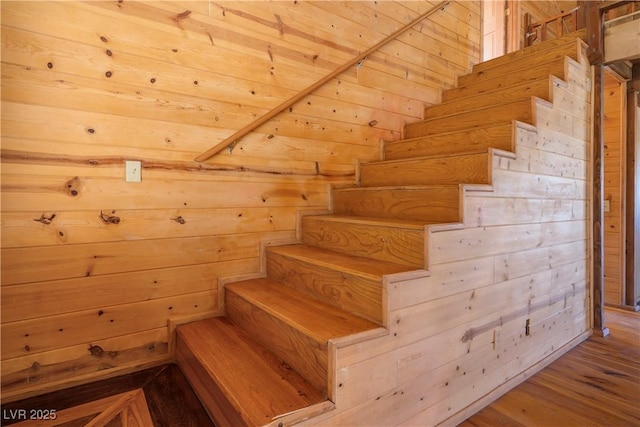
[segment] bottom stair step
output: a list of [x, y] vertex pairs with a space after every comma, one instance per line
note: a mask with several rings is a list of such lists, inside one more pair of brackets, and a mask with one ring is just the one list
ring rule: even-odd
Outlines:
[[280, 361], [275, 355], [253, 340], [242, 330], [223, 317], [217, 317], [180, 326], [177, 331], [176, 353], [178, 364], [188, 379], [217, 426], [256, 426], [282, 423], [286, 425], [303, 420], [312, 415], [317, 415], [332, 408], [333, 404], [327, 400], [325, 395], [317, 390], [286, 364]]

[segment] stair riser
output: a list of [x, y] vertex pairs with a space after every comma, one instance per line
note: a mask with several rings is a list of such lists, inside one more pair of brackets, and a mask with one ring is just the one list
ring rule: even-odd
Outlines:
[[301, 260], [283, 256], [279, 254], [268, 252], [267, 259], [267, 275], [271, 278], [282, 282], [288, 286], [308, 294], [317, 299], [351, 313], [380, 324], [382, 323], [382, 287], [381, 282], [361, 277], [319, 266]]
[[471, 97], [497, 90], [510, 88], [528, 82], [533, 82], [552, 75], [565, 80], [565, 64], [566, 60], [563, 59], [552, 63], [548, 63], [521, 70], [516, 73], [506, 75], [476, 83], [458, 87], [450, 90], [444, 91], [442, 96], [443, 102], [449, 102], [457, 99]]
[[327, 390], [328, 384], [328, 351], [327, 344], [316, 343], [313, 339], [276, 318], [240, 297], [227, 289], [225, 293], [225, 301], [226, 313], [233, 323], [245, 330], [253, 339], [270, 350], [279, 358], [289, 365], [311, 384], [319, 390]]
[[475, 129], [463, 132], [437, 135], [414, 139], [398, 141], [385, 144], [385, 160], [403, 159], [415, 157], [454, 154], [476, 150], [495, 148], [513, 152], [513, 143], [512, 139], [513, 125], [509, 123], [492, 127]]
[[362, 186], [424, 185], [433, 184], [457, 184], [461, 183], [474, 184], [490, 184], [490, 156], [486, 153], [472, 154], [442, 157], [432, 159], [380, 162], [361, 165], [360, 177]]
[[513, 120], [518, 120], [527, 123], [532, 123], [532, 100], [526, 100], [514, 103], [501, 105], [488, 108], [441, 118], [431, 119], [407, 125], [405, 128], [405, 138], [414, 138], [422, 136], [433, 135], [441, 133], [446, 133], [509, 123]]
[[456, 114], [466, 111], [485, 108], [495, 105], [511, 103], [515, 101], [525, 100], [535, 96], [549, 101], [551, 97], [551, 90], [548, 75], [543, 78], [529, 83], [495, 91], [489, 92], [483, 95], [467, 98], [462, 98], [446, 103], [436, 105], [425, 109], [424, 119], [428, 119]]
[[415, 220], [421, 220], [434, 223], [451, 222], [456, 222], [460, 220], [459, 209], [459, 200], [460, 194], [458, 189], [413, 190], [375, 189], [360, 188], [359, 191], [348, 190], [350, 191], [334, 190], [332, 195], [335, 214], [344, 215], [363, 216]]
[[176, 343], [176, 362], [187, 379], [210, 416], [215, 422], [216, 427], [221, 427], [248, 426], [239, 414], [233, 409], [233, 405], [229, 402], [223, 390], [220, 389], [215, 382], [208, 380], [209, 376], [199, 359], [191, 353], [190, 349], [182, 340], [179, 333], [177, 334]]
[[525, 69], [537, 66], [541, 64], [555, 62], [564, 58], [565, 56], [577, 60], [579, 51], [577, 41], [572, 42], [558, 47], [558, 48], [538, 53], [539, 54], [523, 57], [518, 60], [502, 64], [485, 70], [473, 72], [469, 74], [462, 76], [458, 79], [458, 86], [463, 86], [507, 75], [516, 74]]
[[415, 268], [421, 268], [425, 265], [423, 259], [424, 245], [424, 231], [389, 227], [373, 226], [360, 224], [326, 221], [316, 218], [302, 217], [302, 239], [303, 243], [348, 254], [404, 265]]
[[477, 72], [482, 71], [512, 62], [516, 61], [528, 56], [536, 55], [541, 52], [555, 49], [560, 46], [572, 43], [575, 45], [578, 37], [585, 39], [586, 37], [586, 29], [566, 35], [559, 38], [547, 41], [543, 43], [528, 47], [525, 49], [516, 51], [488, 61], [482, 62], [473, 66], [473, 72]]

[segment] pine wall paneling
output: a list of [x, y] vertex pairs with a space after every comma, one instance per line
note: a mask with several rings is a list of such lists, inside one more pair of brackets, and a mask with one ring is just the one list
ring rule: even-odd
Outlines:
[[[232, 152], [225, 151], [203, 164], [192, 160], [213, 145], [436, 4], [432, 2], [254, 2], [180, 1], [36, 2], [2, 1], [2, 399], [7, 401], [171, 360], [169, 324], [212, 315], [222, 310], [218, 279], [260, 273], [260, 243], [295, 239], [296, 215], [299, 210], [327, 210], [329, 183], [353, 183], [356, 160], [378, 159], [380, 139], [398, 140], [404, 123], [421, 119], [424, 105], [439, 102], [441, 89], [449, 87], [479, 59], [480, 2], [454, 2], [436, 19], [428, 19], [238, 142]], [[124, 160], [142, 161], [142, 183], [124, 182]]]
[[605, 304], [622, 305], [624, 301], [624, 284], [625, 234], [623, 217], [624, 207], [624, 179], [625, 169], [623, 165], [626, 127], [624, 123], [624, 111], [626, 111], [626, 84], [608, 70], [605, 74], [604, 93], [604, 148], [604, 198], [609, 204], [609, 211], [604, 213], [604, 241], [605, 261], [604, 270]]

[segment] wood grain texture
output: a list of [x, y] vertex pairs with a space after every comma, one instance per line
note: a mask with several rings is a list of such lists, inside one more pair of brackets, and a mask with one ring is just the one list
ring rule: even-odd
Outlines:
[[310, 245], [358, 256], [419, 268], [424, 268], [425, 222], [416, 222], [369, 218], [361, 218], [334, 216], [316, 216], [304, 215], [302, 219], [302, 242]]
[[613, 24], [604, 29], [605, 51], [605, 62], [628, 61], [633, 61], [640, 58], [640, 43], [637, 41], [640, 34], [640, 22], [636, 19], [632, 19], [627, 22], [621, 22]]
[[[553, 104], [541, 101], [532, 103], [530, 125], [519, 123], [513, 129], [513, 154], [496, 153], [491, 164], [493, 186], [468, 186], [461, 195], [462, 223], [455, 226], [430, 225], [427, 243], [429, 274], [388, 277], [389, 334], [339, 350], [336, 364], [338, 368], [337, 410], [309, 421], [304, 425], [456, 425], [584, 340], [589, 334], [589, 202], [589, 98], [584, 95], [590, 69], [580, 42], [576, 42], [575, 59], [560, 59], [563, 76], [571, 76], [564, 82], [549, 77], [548, 69], [534, 70], [553, 82]], [[491, 77], [483, 89], [488, 92], [519, 82]], [[549, 52], [530, 50], [526, 63], [533, 64], [536, 51], [543, 59]], [[334, 190], [334, 207], [338, 191], [349, 192], [350, 188]], [[511, 117], [506, 109], [500, 116], [504, 121]]]
[[458, 185], [442, 185], [440, 186], [387, 187], [374, 187], [353, 189], [345, 188], [337, 188], [332, 191], [332, 202], [335, 214], [368, 217], [375, 217], [401, 219], [424, 221], [432, 223], [459, 221], [459, 206], [460, 190]]
[[[269, 423], [276, 417], [325, 400], [324, 395], [314, 389], [296, 373], [278, 360], [272, 354], [252, 340], [243, 332], [221, 318], [191, 324], [179, 329], [178, 363], [181, 368], [198, 373], [190, 378], [200, 378], [203, 382], [192, 385], [199, 397], [205, 401], [205, 406], [219, 409], [214, 415], [217, 425], [261, 425]], [[241, 392], [224, 397], [230, 405], [226, 407], [214, 403], [232, 384]], [[203, 381], [208, 378], [216, 379], [216, 386]], [[234, 357], [238, 354], [243, 354], [242, 358]]]
[[424, 119], [454, 114], [458, 112], [485, 108], [494, 105], [506, 103], [536, 97], [547, 100], [551, 99], [551, 86], [548, 76], [543, 76], [538, 80], [529, 81], [522, 84], [477, 95], [458, 99], [428, 107], [425, 110]]
[[622, 82], [611, 71], [605, 71], [604, 76], [603, 112], [604, 116], [603, 125], [603, 197], [609, 204], [609, 209], [603, 213], [602, 223], [604, 231], [603, 235], [604, 255], [604, 276], [605, 304], [624, 305], [624, 286], [625, 280], [624, 271], [624, 239], [625, 231], [623, 218], [625, 206], [624, 177], [626, 172], [624, 162], [625, 153], [624, 146], [625, 141], [623, 112], [626, 100], [626, 84]]
[[604, 338], [594, 336], [495, 402], [460, 424], [464, 427], [496, 425], [585, 424], [631, 425], [640, 422], [640, 412], [633, 398], [640, 390], [638, 380], [640, 373], [638, 364], [640, 319], [636, 313], [606, 309], [605, 314], [605, 324], [610, 328], [611, 336]]
[[[298, 328], [296, 324], [289, 324], [288, 319], [283, 317], [288, 315], [279, 310], [276, 317], [274, 311], [255, 305], [254, 301], [245, 299], [231, 288], [227, 288], [225, 295], [225, 307], [226, 313], [230, 320], [248, 333], [251, 337], [276, 355], [311, 384], [317, 390], [325, 394], [328, 381], [328, 359], [329, 355], [327, 342], [318, 337], [309, 334], [308, 330]], [[263, 283], [257, 284], [253, 287], [267, 288]], [[288, 302], [302, 302], [289, 298]], [[279, 297], [283, 296], [274, 292], [274, 296]], [[302, 305], [300, 309], [309, 308]]]
[[334, 252], [298, 245], [269, 248], [267, 259], [267, 275], [285, 285], [307, 294], [314, 298], [380, 324], [382, 323], [382, 302], [383, 294], [382, 275], [402, 271], [407, 268], [400, 264], [391, 264]]
[[492, 151], [486, 150], [482, 152], [471, 152], [438, 156], [433, 156], [418, 158], [394, 160], [382, 162], [360, 164], [360, 186], [369, 187], [425, 185], [476, 184], [491, 184], [491, 172], [490, 165], [492, 161]]
[[[129, 2], [125, 4], [52, 2], [40, 3], [2, 2], [2, 259], [2, 328], [12, 337], [23, 325], [57, 325], [66, 331], [57, 345], [47, 339], [15, 354], [8, 343], [3, 352], [3, 398], [31, 394], [140, 365], [156, 362], [167, 355], [166, 319], [172, 303], [217, 291], [217, 279], [259, 272], [259, 242], [294, 238], [297, 210], [326, 208], [329, 201], [328, 184], [353, 181], [356, 159], [379, 158], [379, 139], [398, 140], [404, 123], [420, 119], [425, 103], [437, 103], [441, 86], [450, 87], [479, 55], [479, 5], [459, 3], [442, 13], [443, 18], [410, 30], [395, 43], [369, 56], [362, 67], [352, 67], [245, 138], [233, 151], [225, 151], [205, 166], [191, 161], [195, 155], [369, 46], [434, 5], [399, 1], [386, 4], [263, 4], [259, 2], [210, 4], [205, 1]], [[82, 333], [73, 321], [89, 323], [98, 311], [121, 313], [128, 321]], [[218, 302], [205, 296], [199, 306], [179, 309], [181, 318], [219, 311]], [[134, 185], [124, 182], [124, 160], [142, 161], [142, 182]], [[108, 364], [87, 351], [93, 345], [118, 352]], [[138, 308], [154, 322], [139, 320], [134, 313]]]
[[443, 101], [449, 102], [453, 100], [472, 96], [500, 89], [505, 89], [517, 84], [521, 84], [524, 82], [532, 82], [538, 80], [541, 76], [552, 75], [565, 80], [565, 67], [566, 60], [563, 58], [555, 62], [549, 63], [545, 63], [521, 70], [516, 74], [505, 75], [497, 77], [493, 79], [489, 79], [463, 86], [459, 86], [443, 92]]
[[331, 398], [333, 394], [329, 379], [332, 374], [334, 352], [329, 351], [332, 340], [376, 329], [377, 325], [358, 316], [318, 300], [308, 297], [308, 293], [298, 291], [272, 279], [265, 278], [233, 283], [226, 285], [225, 299], [226, 315], [232, 322], [240, 327], [254, 340], [262, 345], [293, 369], [318, 390]]
[[[18, 65], [6, 73], [16, 83], [4, 99], [11, 149], [2, 160], [12, 165], [2, 194], [12, 213], [27, 212], [44, 228], [55, 212], [106, 211], [110, 228], [119, 212], [240, 208], [250, 217], [252, 208], [325, 210], [327, 202], [337, 215], [411, 220], [427, 221], [426, 251], [430, 273], [372, 260], [364, 261], [336, 254], [326, 257], [290, 257], [311, 284], [318, 270], [368, 279], [380, 285], [380, 299], [361, 300], [369, 314], [378, 309], [376, 323], [346, 316], [335, 307], [295, 297], [293, 289], [264, 280], [229, 285], [228, 310], [253, 336], [267, 339], [283, 358], [294, 350], [305, 362], [290, 361], [336, 402], [335, 410], [325, 414], [324, 395], [315, 403], [304, 382], [293, 377], [288, 367], [224, 320], [209, 320], [185, 332], [177, 355], [203, 400], [228, 425], [271, 423], [275, 414], [321, 405], [304, 424], [436, 424], [463, 412], [505, 385], [514, 383], [577, 342], [588, 328], [588, 185], [585, 162], [589, 162], [587, 66], [580, 53], [553, 66], [572, 73], [555, 105], [545, 102], [520, 101], [407, 126], [424, 134], [474, 129], [521, 120], [538, 125], [539, 133], [524, 125], [514, 132], [515, 154], [496, 154], [488, 164], [495, 185], [348, 187], [355, 157], [367, 162], [377, 157], [379, 139], [399, 139], [399, 123], [420, 116], [408, 111], [419, 103], [432, 104], [476, 58], [480, 26], [479, 2], [455, 2], [440, 22], [430, 22], [332, 82], [331, 90], [304, 100], [248, 136], [259, 145], [243, 144], [220, 154], [205, 171], [190, 167], [187, 155], [218, 140], [237, 123], [252, 118], [363, 47], [367, 40], [394, 30], [404, 18], [432, 5], [409, 2], [294, 4], [241, 3], [188, 10], [178, 2], [116, 2], [53, 6], [41, 29], [29, 22], [44, 12], [31, 6], [5, 6], [16, 23], [6, 24], [10, 63]], [[249, 221], [260, 226], [238, 233], [235, 228], [193, 231], [184, 235], [134, 234], [106, 241], [39, 246], [19, 241], [2, 250], [10, 259], [9, 288], [79, 279], [89, 270], [89, 277], [107, 277], [256, 259], [258, 244], [268, 248], [275, 240], [293, 240], [295, 225], [263, 223], [264, 209]], [[75, 306], [72, 312], [23, 319], [14, 311], [15, 321], [1, 325], [9, 331], [8, 349], [18, 382], [27, 379], [29, 363], [37, 354], [57, 357], [61, 367], [76, 360], [66, 349], [86, 351], [92, 339], [130, 339], [128, 348], [136, 348], [141, 330], [163, 328], [161, 320], [173, 319], [174, 303], [180, 319], [210, 315], [221, 307], [217, 292], [168, 289], [169, 295], [146, 301], [144, 290], [105, 308]], [[121, 183], [121, 148], [154, 166], [139, 186]], [[514, 73], [507, 77], [492, 69], [467, 91], [493, 91], [519, 79], [535, 81], [534, 74]], [[210, 375], [228, 378], [251, 403], [237, 404], [222, 385], [208, 386], [202, 379]], [[65, 152], [55, 144], [85, 148], [67, 164], [50, 156]], [[477, 197], [475, 223], [466, 219], [465, 199]], [[75, 325], [103, 317], [92, 337]], [[293, 275], [280, 256], [272, 270]], [[39, 71], [20, 82], [20, 67]], [[38, 126], [40, 117], [50, 114], [51, 128]], [[386, 100], [373, 102], [361, 93], [371, 91]], [[61, 17], [70, 19], [68, 34], [60, 27]], [[150, 111], [137, 114], [133, 106], [146, 105]], [[276, 390], [258, 405], [263, 390]], [[238, 411], [246, 407], [255, 414], [249, 419]], [[97, 165], [80, 163], [99, 154]], [[63, 98], [70, 90], [77, 109]], [[495, 214], [505, 207], [514, 206], [512, 214]], [[38, 97], [59, 100], [60, 108]], [[362, 292], [379, 297], [371, 286]], [[60, 266], [70, 263], [70, 277]], [[332, 376], [317, 376], [318, 367]], [[548, 76], [549, 67], [534, 70]], [[24, 392], [37, 393], [39, 383]], [[64, 85], [79, 75], [78, 84]], [[326, 347], [313, 354], [318, 342]], [[144, 355], [133, 362], [150, 362]], [[330, 195], [327, 183], [337, 184]], [[207, 339], [196, 346], [194, 337]]]
[[136, 332], [164, 327], [168, 319], [173, 317], [214, 312], [218, 310], [217, 293], [209, 291], [201, 292], [184, 294], [173, 297], [104, 307], [100, 309], [84, 310], [48, 317], [42, 317], [16, 322], [4, 323], [1, 328], [3, 352], [7, 358], [23, 356], [98, 340], [131, 334]]
[[411, 138], [442, 133], [486, 127], [487, 126], [503, 124], [512, 120], [516, 120], [528, 123], [532, 122], [532, 100], [525, 100], [506, 104], [488, 107], [483, 109], [459, 113], [453, 115], [429, 119], [421, 122], [405, 126], [405, 130], [404, 137]]
[[509, 62], [500, 61], [500, 66], [496, 66], [478, 71], [477, 69], [473, 72], [460, 77], [457, 85], [464, 86], [482, 81], [491, 79], [521, 71], [521, 70], [531, 68], [546, 63], [561, 61], [566, 57], [576, 60], [578, 59], [578, 45], [575, 36], [568, 40], [565, 44], [561, 44], [548, 49], [539, 51], [534, 55], [528, 55], [524, 54], [515, 61]]
[[[537, 43], [529, 47], [517, 49], [507, 54], [493, 59], [489, 61], [485, 61], [474, 65], [472, 69], [473, 72], [478, 72], [504, 64], [521, 59], [523, 57], [556, 48], [558, 46], [565, 45], [570, 42], [576, 42], [576, 38], [584, 39], [586, 36], [586, 28], [567, 35], [549, 40], [544, 43]], [[531, 7], [539, 6], [553, 8], [552, 4], [544, 4], [533, 1], [522, 1], [518, 4], [526, 11]], [[550, 16], [555, 13], [546, 13], [546, 16]]]
[[427, 156], [432, 156], [461, 153], [469, 151], [495, 148], [507, 151], [514, 151], [512, 136], [514, 131], [513, 124], [504, 124], [495, 126], [486, 127], [456, 132], [451, 132], [384, 143], [384, 159], [389, 160]]

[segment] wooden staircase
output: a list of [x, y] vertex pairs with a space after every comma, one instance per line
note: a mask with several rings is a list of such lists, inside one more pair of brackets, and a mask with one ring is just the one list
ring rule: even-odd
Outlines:
[[383, 160], [359, 165], [357, 185], [332, 189], [331, 215], [305, 215], [300, 218], [300, 243], [291, 245], [268, 247], [265, 251], [266, 277], [225, 284], [225, 316], [182, 325], [177, 329], [176, 350], [178, 363], [218, 426], [259, 425], [291, 425], [332, 410], [336, 405], [333, 356], [336, 345], [347, 346], [386, 333], [385, 276], [415, 270], [428, 270], [427, 248], [428, 228], [435, 224], [463, 222], [464, 184], [491, 186], [494, 156], [515, 156], [514, 126], [516, 121], [536, 125], [536, 102], [552, 101], [553, 86], [563, 84], [568, 58], [578, 60], [584, 33], [576, 33], [477, 65], [471, 74], [460, 78], [457, 87], [443, 93], [443, 104], [425, 108], [425, 120], [405, 126], [404, 140], [386, 143]]

